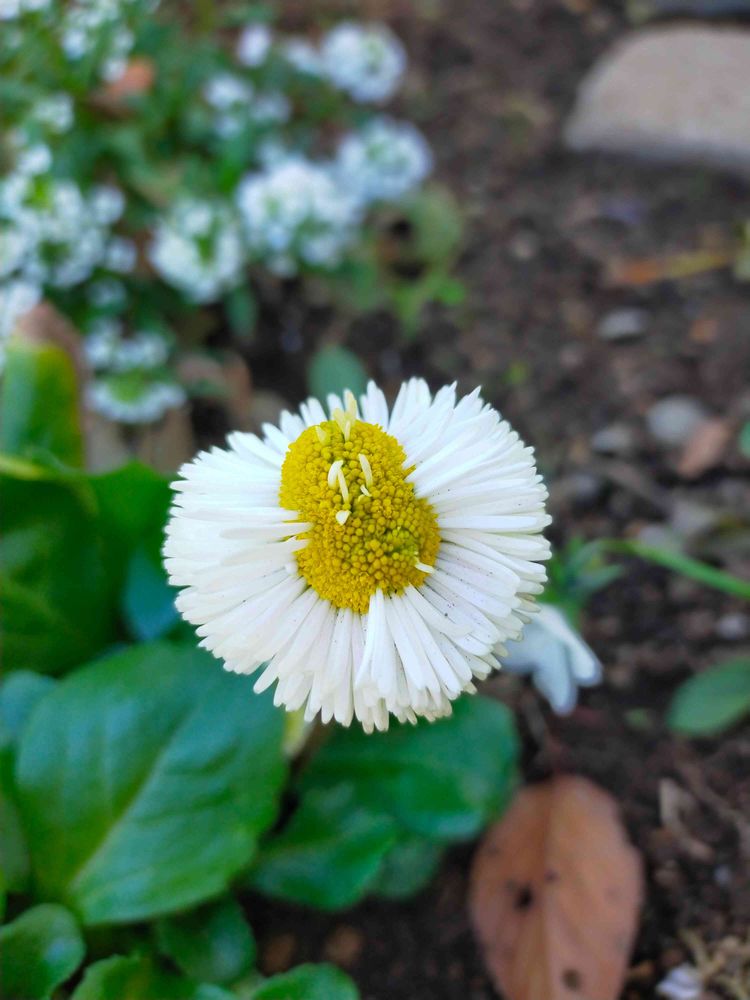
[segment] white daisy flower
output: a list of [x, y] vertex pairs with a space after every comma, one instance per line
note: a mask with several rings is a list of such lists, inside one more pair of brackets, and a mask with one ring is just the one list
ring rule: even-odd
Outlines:
[[275, 703], [348, 726], [355, 716], [367, 730], [387, 728], [390, 715], [413, 722], [419, 715], [432, 719], [451, 713], [451, 702], [498, 666], [505, 640], [518, 637], [543, 587], [549, 547], [541, 532], [550, 520], [544, 509], [547, 492], [535, 467], [532, 451], [477, 391], [458, 400], [454, 385], [431, 395], [425, 381], [414, 379], [403, 385], [391, 411], [382, 392], [371, 382], [359, 405], [351, 393], [328, 398], [329, 414], [316, 399], [303, 404], [298, 415], [283, 413], [278, 427], [265, 424], [263, 439], [247, 433], [230, 434], [227, 448], [203, 452], [181, 469], [165, 543], [165, 562], [172, 584], [184, 588], [176, 603], [186, 619], [197, 626], [202, 643], [236, 673], [253, 673], [264, 663], [255, 691], [276, 684]]
[[324, 38], [321, 47], [321, 56], [325, 74], [333, 85], [350, 95], [354, 100], [366, 103], [380, 103], [388, 100], [397, 90], [405, 72], [407, 60], [405, 51], [400, 41], [384, 24], [365, 25], [352, 22], [343, 22], [332, 29]]
[[567, 714], [576, 706], [579, 687], [591, 687], [601, 680], [602, 666], [598, 658], [557, 608], [544, 604], [525, 630], [521, 639], [508, 644], [507, 655], [503, 664], [506, 669], [520, 675], [532, 675], [535, 686], [545, 696], [556, 713]]

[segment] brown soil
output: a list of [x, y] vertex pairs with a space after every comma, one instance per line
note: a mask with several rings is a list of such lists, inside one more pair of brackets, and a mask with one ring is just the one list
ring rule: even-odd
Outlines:
[[[469, 288], [468, 305], [460, 318], [433, 313], [415, 344], [405, 346], [387, 316], [358, 323], [347, 338], [382, 383], [393, 386], [406, 374], [421, 373], [436, 385], [457, 378], [465, 390], [479, 384], [537, 450], [552, 489], [555, 541], [634, 535], [645, 526], [674, 522], [675, 509], [699, 504], [717, 516], [718, 526], [694, 533], [687, 541], [693, 552], [745, 577], [750, 576], [750, 531], [739, 515], [750, 510], [750, 470], [733, 445], [719, 465], [696, 480], [680, 479], [673, 456], [649, 438], [643, 418], [651, 402], [674, 392], [698, 397], [715, 415], [737, 422], [749, 406], [750, 308], [747, 291], [726, 270], [641, 288], [609, 289], [603, 277], [608, 263], [619, 257], [652, 258], [725, 243], [750, 209], [748, 189], [736, 181], [691, 169], [657, 168], [564, 152], [558, 135], [578, 83], [597, 55], [628, 28], [619, 3], [590, 0], [433, 0], [359, 6], [390, 17], [412, 53], [416, 69], [404, 111], [421, 120], [435, 147], [439, 177], [458, 194], [467, 214], [468, 242], [458, 271]], [[664, 971], [690, 954], [679, 936], [687, 929], [713, 949], [750, 926], [747, 862], [750, 845], [750, 733], [745, 725], [718, 742], [689, 743], [672, 737], [664, 727], [664, 710], [678, 682], [738, 647], [717, 624], [747, 607], [657, 569], [634, 563], [621, 578], [593, 599], [585, 615], [584, 632], [605, 663], [605, 680], [566, 721], [552, 717], [529, 691], [499, 687], [517, 706], [525, 738], [525, 773], [530, 781], [560, 769], [582, 772], [612, 791], [622, 804], [629, 831], [645, 857], [649, 891], [625, 997], [651, 997]], [[253, 914], [267, 971], [305, 960], [330, 959], [349, 969], [367, 1000], [490, 1000], [493, 996], [465, 916], [466, 883], [472, 848], [452, 852], [434, 885], [409, 903], [368, 902], [350, 912], [329, 917], [253, 900]], [[648, 330], [638, 339], [609, 342], [597, 335], [597, 324], [609, 310], [633, 305], [649, 312]], [[627, 425], [635, 439], [631, 452], [616, 459], [597, 456], [590, 445], [593, 433], [613, 422]], [[270, 386], [283, 370], [290, 396], [300, 388], [301, 359], [256, 359], [255, 377]]]

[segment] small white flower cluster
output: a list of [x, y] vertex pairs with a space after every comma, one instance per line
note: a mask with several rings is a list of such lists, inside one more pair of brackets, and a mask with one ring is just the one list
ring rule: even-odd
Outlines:
[[31, 120], [36, 122], [51, 133], [57, 135], [67, 133], [74, 124], [74, 103], [71, 95], [64, 92], [50, 94], [38, 101], [31, 110]]
[[[40, 301], [41, 294], [39, 287], [31, 283], [21, 280], [13, 280], [6, 283], [0, 283], [0, 373], [4, 367], [5, 353], [5, 343], [13, 332], [17, 321]], [[0, 263], [2, 258], [0, 251]]]
[[345, 137], [339, 148], [334, 169], [342, 188], [352, 195], [363, 207], [381, 201], [395, 201], [419, 186], [432, 170], [432, 153], [423, 135], [411, 124], [381, 117], [374, 119], [362, 129]]
[[98, 186], [85, 194], [73, 180], [55, 178], [49, 173], [51, 154], [45, 145], [24, 148], [18, 155], [15, 171], [0, 181], [0, 278], [14, 275], [39, 286], [46, 285], [56, 288], [68, 288], [81, 284], [99, 267], [125, 272], [131, 270], [135, 263], [135, 249], [129, 241], [111, 236], [111, 227], [120, 217], [124, 209], [124, 196], [120, 190], [108, 185]]
[[51, 0], [0, 0], [0, 21], [7, 21], [16, 20], [24, 14], [37, 12], [45, 9], [50, 6]]
[[344, 253], [356, 237], [359, 218], [357, 204], [338, 188], [329, 169], [299, 157], [289, 157], [272, 164], [263, 172], [247, 176], [240, 184], [237, 194], [237, 202], [244, 222], [246, 239], [252, 256], [264, 262], [274, 273], [285, 276], [293, 275], [301, 264], [313, 267], [333, 267], [339, 263]]
[[407, 65], [406, 51], [397, 37], [384, 24], [366, 24], [346, 21], [337, 25], [324, 35], [318, 47], [305, 38], [289, 37], [280, 39], [276, 47], [268, 27], [258, 24], [249, 25], [241, 32], [236, 49], [237, 59], [243, 66], [254, 69], [264, 64], [274, 50], [289, 65], [297, 72], [324, 79], [358, 103], [377, 104], [386, 102], [395, 94], [403, 79]]
[[220, 73], [210, 78], [205, 85], [203, 92], [204, 99], [215, 112], [214, 129], [221, 138], [230, 138], [250, 128], [285, 123], [291, 114], [291, 107], [286, 97], [278, 91], [257, 92], [250, 82], [234, 74], [228, 73]]
[[334, 85], [357, 101], [364, 103], [381, 103], [390, 99], [399, 87], [406, 69], [407, 59], [403, 46], [393, 33], [382, 24], [364, 25], [352, 22], [343, 22], [332, 29], [323, 39], [320, 51], [323, 73]]
[[168, 410], [181, 406], [186, 398], [184, 391], [177, 383], [165, 381], [144, 381], [136, 383], [130, 380], [107, 378], [93, 380], [87, 388], [86, 401], [90, 408], [113, 422], [132, 424], [150, 423], [161, 419]]
[[168, 213], [157, 225], [149, 251], [150, 262], [164, 280], [178, 289], [189, 299], [196, 302], [209, 302], [239, 284], [246, 256], [240, 229], [226, 205], [186, 197], [176, 202]]
[[[96, 58], [100, 77], [106, 81], [112, 81], [121, 76], [125, 69], [135, 41], [135, 35], [128, 23], [128, 7], [136, 11], [140, 0], [78, 0], [66, 7], [59, 25], [61, 47], [66, 57], [74, 63], [89, 57]], [[154, 9], [158, 4], [158, 0], [151, 0], [147, 9]]]
[[85, 339], [85, 355], [91, 367], [100, 375], [88, 385], [86, 400], [89, 407], [112, 421], [131, 424], [152, 422], [159, 419], [170, 409], [182, 405], [186, 397], [182, 387], [166, 377], [163, 370], [169, 358], [170, 346], [164, 337], [153, 331], [140, 331], [129, 337], [124, 337], [122, 324], [112, 319], [100, 319], [92, 325]]

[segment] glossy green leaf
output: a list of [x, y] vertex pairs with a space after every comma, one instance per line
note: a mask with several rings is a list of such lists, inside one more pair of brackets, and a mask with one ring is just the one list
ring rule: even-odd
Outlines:
[[357, 804], [351, 786], [343, 784], [329, 789], [312, 789], [305, 794], [286, 827], [263, 847], [251, 875], [251, 886], [271, 896], [324, 909], [337, 909], [352, 905], [361, 898], [378, 875], [383, 858], [399, 836], [395, 823], [389, 817]]
[[41, 896], [67, 902], [87, 925], [146, 919], [198, 904], [219, 893], [251, 859], [258, 834], [273, 821], [285, 769], [281, 751], [283, 719], [268, 697], [254, 696], [250, 679], [228, 674], [213, 657], [191, 646], [163, 642], [139, 646], [98, 661], [64, 680], [39, 704], [22, 736], [18, 759], [17, 785], [37, 889]]
[[160, 970], [148, 956], [135, 955], [130, 957], [116, 956], [96, 962], [87, 968], [81, 982], [71, 996], [71, 1000], [236, 1000], [234, 994], [214, 985], [196, 983]]
[[679, 688], [669, 709], [668, 724], [671, 729], [689, 736], [710, 736], [721, 732], [750, 713], [750, 658], [740, 658], [728, 661], [692, 677]]
[[289, 972], [271, 977], [259, 986], [251, 995], [251, 1000], [359, 1000], [359, 993], [353, 981], [343, 972], [331, 965], [324, 964], [318, 965], [306, 964], [297, 967]]
[[377, 895], [396, 900], [409, 898], [423, 889], [431, 882], [439, 867], [445, 849], [443, 844], [418, 836], [404, 836], [386, 854], [371, 891]]
[[451, 716], [433, 723], [423, 721], [415, 726], [394, 724], [388, 732], [366, 735], [360, 728], [337, 729], [328, 743], [324, 745], [302, 777], [302, 789], [328, 787], [341, 782], [352, 782], [358, 803], [395, 818], [405, 830], [437, 840], [471, 839], [505, 806], [515, 785], [518, 744], [512, 715], [504, 705], [481, 696], [459, 698]]
[[11, 923], [0, 928], [0, 996], [9, 1000], [46, 1000], [54, 990], [72, 975], [83, 960], [85, 948], [81, 933], [72, 914], [63, 907], [52, 904], [43, 904], [28, 910]]
[[131, 635], [137, 640], [148, 641], [159, 638], [169, 633], [180, 619], [174, 601], [176, 590], [169, 585], [163, 566], [152, 559], [143, 547], [139, 547], [134, 552], [128, 565], [122, 599], [122, 610], [123, 618]]
[[55, 673], [87, 660], [111, 640], [115, 619], [114, 592], [106, 568], [96, 517], [96, 499], [84, 482], [50, 479], [46, 474], [36, 478], [0, 474], [0, 602], [3, 608], [2, 641], [5, 668]]
[[83, 459], [83, 443], [80, 421], [77, 380], [73, 361], [63, 349], [53, 343], [40, 343], [19, 339], [11, 339], [7, 350], [0, 399], [0, 450], [13, 454], [23, 455], [43, 451], [69, 466], [81, 466]]
[[52, 678], [29, 671], [16, 671], [3, 680], [0, 686], [0, 722], [5, 728], [13, 742], [17, 742], [32, 710], [43, 696], [51, 690], [55, 683]]
[[310, 362], [308, 372], [308, 383], [311, 394], [324, 402], [329, 393], [341, 395], [346, 388], [358, 396], [365, 391], [368, 379], [367, 373], [363, 365], [354, 353], [342, 346], [329, 346], [317, 349]]
[[226, 898], [209, 904], [187, 914], [160, 920], [156, 925], [155, 932], [160, 951], [174, 962], [183, 974], [195, 980], [223, 984], [235, 981], [248, 971], [255, 961], [256, 947], [252, 931], [239, 904], [234, 899]]

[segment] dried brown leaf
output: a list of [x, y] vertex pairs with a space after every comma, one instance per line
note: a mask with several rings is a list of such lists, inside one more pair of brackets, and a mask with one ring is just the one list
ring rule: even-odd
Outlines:
[[697, 478], [721, 463], [734, 433], [734, 428], [731, 422], [718, 418], [711, 418], [700, 423], [685, 445], [678, 464], [678, 474], [685, 479]]
[[473, 864], [470, 894], [471, 918], [491, 976], [507, 1000], [614, 1000], [620, 993], [637, 927], [642, 893], [642, 867], [639, 854], [628, 841], [613, 798], [584, 778], [566, 775], [521, 791], [503, 819], [488, 831]]

